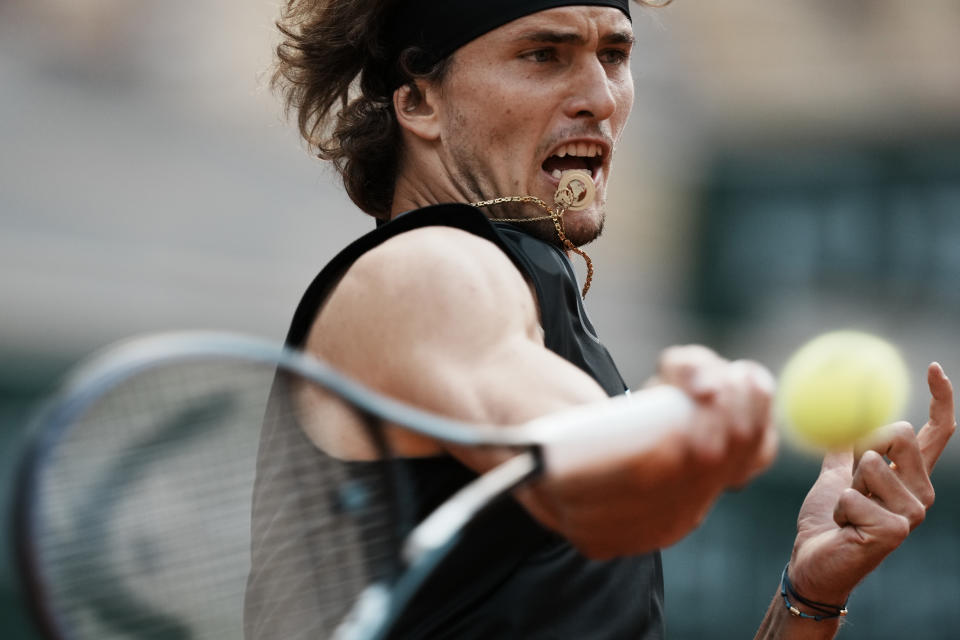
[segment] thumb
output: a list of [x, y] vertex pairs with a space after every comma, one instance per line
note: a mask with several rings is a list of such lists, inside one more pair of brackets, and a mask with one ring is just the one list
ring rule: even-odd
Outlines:
[[824, 456], [821, 468], [821, 473], [843, 473], [852, 476], [854, 461], [854, 455], [853, 450], [830, 451]]

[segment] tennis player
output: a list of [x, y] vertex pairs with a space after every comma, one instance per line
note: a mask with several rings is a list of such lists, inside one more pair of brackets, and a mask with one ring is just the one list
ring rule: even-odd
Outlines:
[[[346, 249], [317, 276], [296, 312], [287, 342], [315, 354], [379, 391], [426, 409], [466, 421], [510, 425], [624, 392], [626, 387], [584, 309], [569, 257], [602, 232], [610, 168], [633, 102], [634, 87], [629, 64], [633, 39], [629, 0], [289, 0], [280, 23], [284, 38], [276, 80], [298, 118], [302, 134], [322, 158], [334, 162], [355, 205], [378, 220], [378, 228]], [[661, 549], [694, 530], [723, 490], [742, 485], [773, 461], [777, 444], [771, 417], [772, 375], [758, 363], [726, 360], [703, 346], [683, 346], [664, 350], [658, 365], [658, 384], [676, 384], [696, 402], [696, 414], [668, 431], [643, 454], [570, 477], [546, 479], [482, 516], [414, 600], [391, 636], [401, 638], [662, 638], [664, 634]], [[798, 534], [780, 595], [780, 575], [770, 575], [772, 599], [758, 638], [832, 638], [852, 588], [918, 525], [934, 498], [929, 473], [954, 427], [951, 385], [939, 367], [930, 368], [931, 422], [917, 437], [908, 425], [895, 426], [855, 467], [851, 454], [829, 455], [800, 513]], [[311, 583], [276, 573], [283, 542], [270, 538], [270, 522], [295, 517], [302, 504], [274, 499], [255, 504], [253, 565], [246, 613], [248, 638], [313, 637], [322, 632], [310, 618]], [[508, 452], [449, 447], [419, 436], [396, 433], [390, 437], [422, 490], [416, 508], [424, 514], [472, 478], [504, 459]], [[265, 432], [263, 448], [318, 446], [349, 460], [367, 455], [347, 433], [324, 433], [324, 426], [292, 438]], [[258, 469], [258, 494], [294, 495], [297, 485], [279, 469]]]

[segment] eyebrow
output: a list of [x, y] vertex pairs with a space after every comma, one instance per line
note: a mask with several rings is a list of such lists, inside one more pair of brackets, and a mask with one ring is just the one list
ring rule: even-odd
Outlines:
[[[516, 40], [552, 44], [570, 44], [581, 45], [587, 41], [579, 32], [552, 30], [545, 29], [525, 32], [518, 35]], [[600, 44], [607, 44], [632, 45], [635, 39], [631, 32], [623, 31], [616, 31], [600, 37]]]

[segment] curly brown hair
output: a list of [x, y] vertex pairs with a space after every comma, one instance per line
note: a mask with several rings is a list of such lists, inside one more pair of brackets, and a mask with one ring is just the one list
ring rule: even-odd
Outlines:
[[[388, 58], [383, 36], [386, 21], [394, 5], [403, 0], [287, 0], [276, 24], [283, 38], [275, 50], [278, 58], [271, 85], [281, 93], [288, 113], [296, 111], [299, 130], [309, 147], [322, 159], [331, 161], [343, 179], [347, 194], [361, 210], [383, 220], [390, 216], [396, 176], [402, 153], [399, 126], [393, 110], [393, 97], [397, 78], [408, 84], [418, 78], [441, 83], [450, 65], [451, 55], [436, 63], [426, 61], [416, 48], [407, 48], [396, 61]], [[673, 0], [634, 0], [640, 5], [663, 7]]]

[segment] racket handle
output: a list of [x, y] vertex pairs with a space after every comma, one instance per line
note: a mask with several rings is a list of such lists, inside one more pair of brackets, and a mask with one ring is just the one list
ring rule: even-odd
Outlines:
[[534, 441], [541, 442], [543, 461], [548, 474], [561, 475], [596, 466], [605, 462], [637, 455], [655, 446], [665, 433], [678, 429], [693, 416], [695, 402], [679, 388], [669, 385], [659, 385], [622, 396], [618, 396], [602, 402], [579, 406], [563, 412], [542, 417], [528, 423], [525, 427], [534, 433]]

